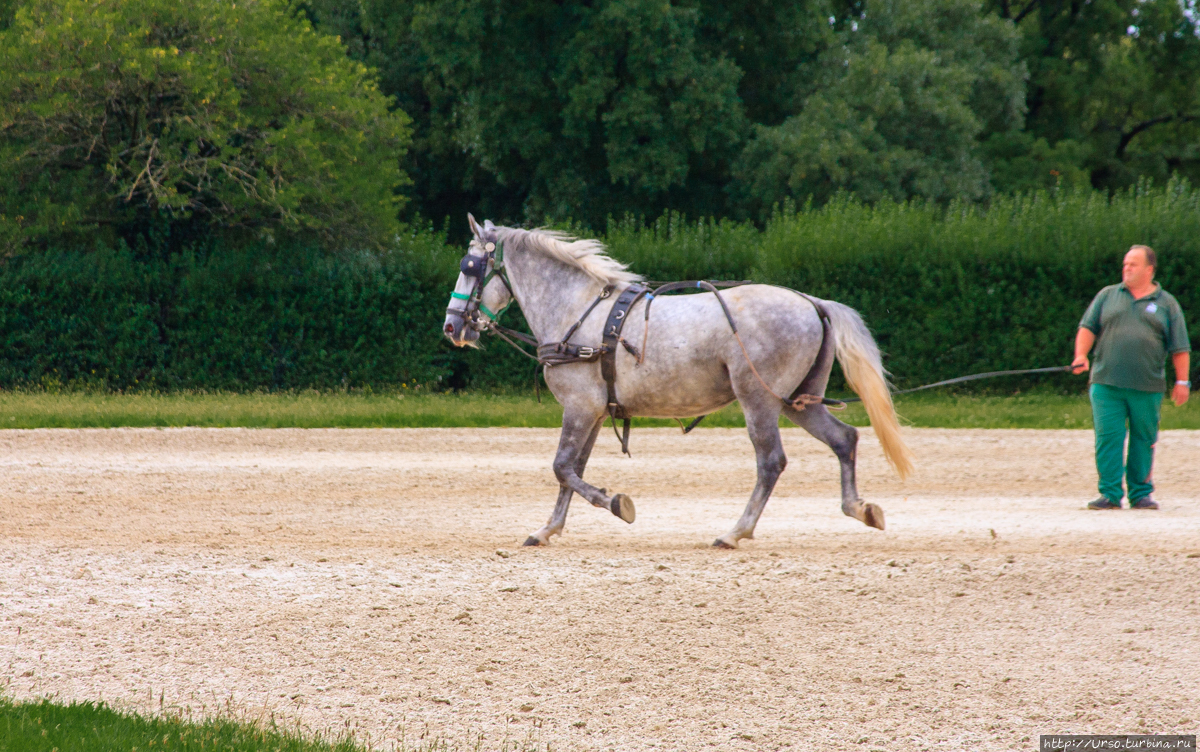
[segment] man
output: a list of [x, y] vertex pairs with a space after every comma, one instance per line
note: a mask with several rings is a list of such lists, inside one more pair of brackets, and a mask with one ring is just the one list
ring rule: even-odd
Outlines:
[[[1171, 354], [1176, 379], [1171, 393], [1175, 405], [1182, 406], [1189, 398], [1190, 343], [1181, 309], [1175, 298], [1154, 282], [1156, 255], [1149, 246], [1133, 245], [1124, 258], [1122, 284], [1105, 287], [1095, 297], [1080, 322], [1075, 344], [1074, 374], [1089, 370], [1088, 353], [1096, 343], [1095, 361], [1090, 374], [1090, 392], [1095, 431], [1095, 450], [1101, 496], [1088, 504], [1088, 509], [1120, 509], [1123, 495], [1121, 476], [1125, 476], [1131, 509], [1158, 509], [1158, 505], [1153, 499], [1151, 473], [1165, 383], [1165, 359]], [[1127, 421], [1129, 437], [1128, 459], [1123, 458]]]

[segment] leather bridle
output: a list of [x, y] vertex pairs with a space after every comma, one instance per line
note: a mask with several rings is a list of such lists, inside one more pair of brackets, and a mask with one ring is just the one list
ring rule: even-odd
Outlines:
[[[465, 325], [480, 333], [494, 324], [515, 299], [513, 291], [504, 266], [503, 243], [492, 240], [480, 241], [484, 252], [482, 256], [468, 252], [460, 262], [460, 271], [464, 276], [475, 279], [475, 283], [469, 293], [451, 292], [451, 298], [465, 301], [464, 308], [446, 307], [447, 314], [459, 316], [463, 319]], [[483, 304], [482, 297], [484, 290], [494, 277], [499, 277], [509, 292], [509, 301], [496, 313]], [[480, 313], [487, 317], [487, 321], [481, 318]]]

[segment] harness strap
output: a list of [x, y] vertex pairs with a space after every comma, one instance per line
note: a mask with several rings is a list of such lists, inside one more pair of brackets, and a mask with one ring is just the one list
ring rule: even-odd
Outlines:
[[621, 332], [631, 308], [645, 295], [649, 292], [649, 288], [640, 284], [633, 284], [621, 292], [611, 308], [602, 332], [601, 372], [606, 384], [607, 394], [607, 408], [613, 424], [614, 432], [618, 431], [616, 425], [618, 419], [623, 420], [623, 433], [618, 433], [618, 438], [621, 442], [623, 453], [629, 456], [628, 441], [632, 418], [618, 400], [615, 389], [616, 383], [616, 363], [617, 345], [620, 341], [636, 358], [636, 349], [621, 339]]
[[[693, 280], [662, 283], [651, 283], [658, 285], [653, 291], [647, 294], [647, 303], [644, 314], [643, 342], [640, 354], [635, 354], [639, 365], [643, 362], [647, 347], [650, 317], [650, 308], [655, 298], [661, 294], [684, 289], [699, 288], [714, 292], [732, 329], [736, 333], [736, 325], [729, 310], [717, 292], [718, 288], [730, 288], [754, 283], [750, 280], [736, 281], [723, 281], [711, 282], [703, 280]], [[684, 429], [687, 434], [689, 429]]]
[[688, 434], [703, 421], [707, 414], [697, 417], [685, 427], [681, 420], [679, 422], [684, 434]]
[[[607, 285], [560, 341], [540, 345], [534, 337], [501, 326], [495, 322], [496, 317], [479, 303], [479, 307], [493, 319], [487, 323], [486, 330], [498, 336], [527, 357], [535, 360], [544, 367], [600, 360], [602, 375], [606, 383], [608, 412], [624, 453], [631, 456], [628, 447], [632, 418], [617, 399], [615, 389], [617, 343], [621, 345], [641, 363], [642, 356], [635, 347], [620, 336], [629, 311], [649, 290], [645, 285], [635, 284], [622, 291], [610, 310], [602, 334], [602, 344], [598, 347], [579, 345], [568, 341], [602, 301], [609, 298], [615, 289], [613, 285]], [[536, 355], [531, 355], [516, 343], [514, 338], [536, 347]], [[617, 420], [623, 421], [623, 431], [617, 432]], [[726, 314], [732, 326], [732, 318], [726, 308]]]
[[537, 346], [537, 360], [544, 365], [551, 366], [567, 364], [577, 362], [591, 362], [597, 360], [608, 350], [603, 346], [597, 347], [584, 346], [562, 341]]
[[[575, 344], [568, 341], [589, 316], [600, 302], [610, 297], [615, 286], [608, 285], [584, 312], [578, 321], [570, 327], [563, 339], [557, 342], [540, 344], [536, 338], [522, 332], [504, 327], [493, 321], [487, 323], [486, 331], [497, 335], [524, 355], [537, 361], [540, 365], [549, 367], [579, 362], [591, 362], [601, 358], [610, 348], [606, 345], [594, 347]], [[514, 339], [536, 347], [536, 355], [532, 355], [519, 346]], [[461, 313], [455, 309], [448, 308], [449, 313]], [[456, 297], [460, 294], [453, 293]]]
[[814, 385], [810, 383], [815, 374], [826, 373], [831, 366], [835, 355], [834, 340], [830, 316], [820, 300], [801, 292], [792, 290], [808, 301], [814, 306], [822, 324], [822, 342], [817, 355], [808, 373], [788, 398], [791, 403], [802, 402], [802, 407], [819, 402], [838, 410], [845, 409], [845, 401], [829, 399], [822, 396], [818, 399], [810, 391]]
[[561, 341], [564, 345], [570, 339], [601, 301], [606, 299], [611, 296], [615, 286], [610, 284], [604, 287], [600, 294], [584, 312], [574, 325], [573, 324], [564, 336]]
[[[822, 323], [822, 342], [817, 356], [805, 377], [787, 399], [776, 394], [759, 374], [738, 331], [730, 311], [716, 287], [710, 283], [701, 281], [693, 283], [670, 283], [659, 288], [655, 292], [683, 289], [692, 285], [712, 292], [719, 302], [747, 363], [752, 373], [767, 392], [794, 409], [803, 410], [809, 405], [822, 404], [837, 410], [847, 407], [844, 401], [831, 399], [808, 393], [812, 386], [810, 382], [814, 374], [823, 373], [825, 368], [831, 365], [834, 354], [831, 319], [819, 300], [799, 291], [791, 290], [809, 301], [814, 307]], [[707, 415], [701, 415], [685, 426], [680, 422], [684, 434], [690, 433]], [[725, 287], [737, 286], [748, 282], [736, 283], [718, 283]], [[649, 326], [649, 303], [646, 312], [646, 333]]]

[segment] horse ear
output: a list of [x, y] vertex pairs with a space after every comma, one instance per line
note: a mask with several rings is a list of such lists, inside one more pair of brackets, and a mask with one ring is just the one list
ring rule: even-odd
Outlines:
[[469, 225], [472, 232], [476, 238], [482, 238], [483, 230], [478, 224], [472, 214], [468, 212], [467, 216]]
[[484, 225], [484, 230], [488, 232], [495, 232], [495, 227], [491, 220], [485, 220]]

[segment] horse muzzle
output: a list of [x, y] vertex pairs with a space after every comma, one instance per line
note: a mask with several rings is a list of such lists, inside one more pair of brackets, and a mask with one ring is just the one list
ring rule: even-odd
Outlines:
[[471, 326], [467, 326], [463, 318], [457, 315], [447, 315], [443, 328], [444, 335], [456, 346], [461, 347], [471, 345], [479, 339], [480, 332]]

